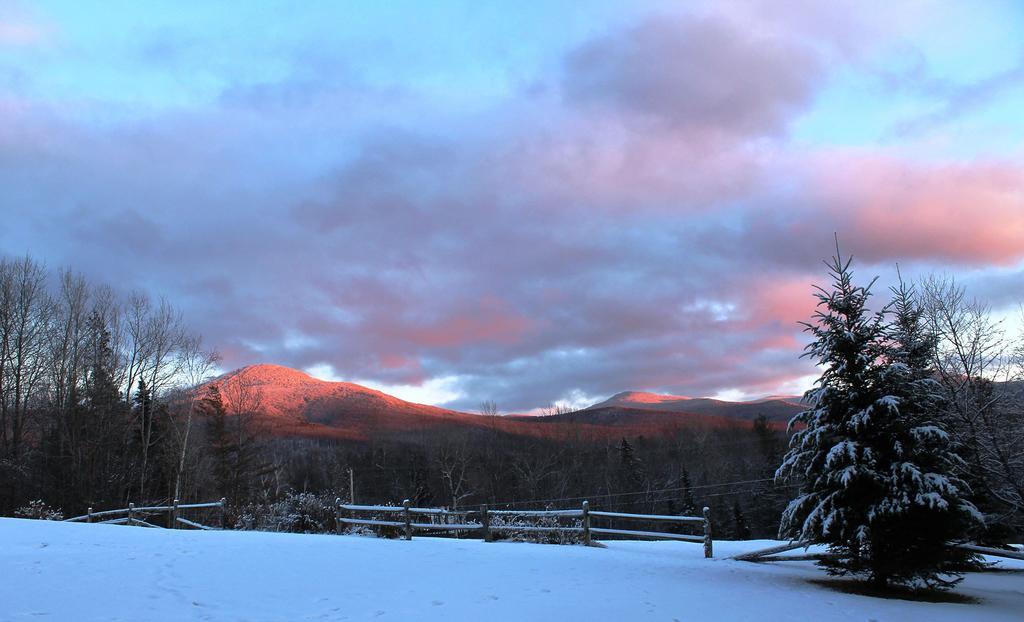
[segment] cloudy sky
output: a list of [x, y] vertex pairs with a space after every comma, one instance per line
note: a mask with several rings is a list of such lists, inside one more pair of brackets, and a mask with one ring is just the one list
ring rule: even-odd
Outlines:
[[824, 279], [821, 260], [832, 252], [834, 231], [858, 261], [858, 275], [890, 281], [897, 261], [905, 273], [950, 272], [1008, 314], [1024, 297], [1024, 7], [1020, 2], [607, 2], [352, 2], [105, 2], [0, 0], [0, 255], [30, 254], [54, 267], [68, 265], [123, 290], [138, 288], [173, 300], [231, 367], [263, 361], [289, 365], [326, 377], [364, 382], [412, 399], [470, 409], [494, 399], [503, 411], [524, 411], [562, 400], [582, 402], [630, 389], [740, 398], [801, 390], [815, 370], [798, 356], [804, 341], [797, 324], [812, 310], [811, 283]]

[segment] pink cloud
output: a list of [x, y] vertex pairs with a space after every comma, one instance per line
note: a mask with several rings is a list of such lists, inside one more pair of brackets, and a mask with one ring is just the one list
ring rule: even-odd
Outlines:
[[[773, 323], [795, 331], [799, 321], [808, 321], [814, 310], [816, 301], [811, 283], [804, 274], [797, 276], [775, 277], [761, 277], [749, 288], [741, 307], [747, 311], [746, 321], [748, 329]], [[784, 336], [791, 337], [791, 333]]]
[[506, 302], [493, 298], [485, 298], [473, 308], [452, 312], [437, 321], [415, 327], [408, 330], [407, 336], [412, 342], [421, 346], [446, 348], [487, 343], [509, 345], [518, 342], [529, 329], [531, 325], [530, 320], [510, 309]]
[[868, 259], [887, 259], [892, 258], [940, 260], [974, 264], [987, 263], [1007, 265], [1024, 258], [1024, 168], [1017, 162], [980, 162], [935, 164], [910, 162], [878, 153], [847, 153], [830, 156], [824, 161], [817, 181], [816, 194], [824, 201], [840, 226], [839, 233], [855, 242], [858, 253]]

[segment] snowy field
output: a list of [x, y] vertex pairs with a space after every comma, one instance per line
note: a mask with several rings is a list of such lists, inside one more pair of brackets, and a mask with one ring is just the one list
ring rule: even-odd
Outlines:
[[716, 542], [716, 560], [703, 559], [700, 545], [672, 542], [614, 542], [603, 548], [417, 538], [410, 542], [362, 537], [233, 532], [169, 531], [127, 527], [0, 519], [0, 620], [249, 620], [272, 621], [325, 620], [495, 621], [512, 620], [660, 620], [759, 620], [955, 621], [1024, 620], [1024, 562], [1004, 561], [1001, 565], [1010, 571], [970, 575], [957, 591], [981, 600], [979, 604], [938, 604], [880, 599], [841, 593], [807, 582], [824, 576], [811, 563], [757, 564], [720, 559], [727, 555], [768, 546], [770, 542]]

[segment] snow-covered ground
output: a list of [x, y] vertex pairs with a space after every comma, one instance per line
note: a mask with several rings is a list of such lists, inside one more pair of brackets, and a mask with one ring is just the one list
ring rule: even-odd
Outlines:
[[767, 542], [716, 542], [716, 560], [703, 559], [700, 545], [672, 542], [611, 542], [606, 549], [581, 547], [418, 538], [410, 542], [363, 537], [234, 532], [167, 531], [128, 527], [0, 519], [0, 620], [274, 620], [413, 620], [417, 621], [586, 620], [759, 620], [900, 620], [957, 621], [1024, 620], [1024, 562], [1003, 561], [1002, 566], [1016, 571], [970, 575], [957, 591], [981, 600], [979, 604], [937, 604], [880, 599], [841, 593], [808, 582], [824, 575], [810, 563], [755, 564], [721, 559], [726, 555], [771, 545]]

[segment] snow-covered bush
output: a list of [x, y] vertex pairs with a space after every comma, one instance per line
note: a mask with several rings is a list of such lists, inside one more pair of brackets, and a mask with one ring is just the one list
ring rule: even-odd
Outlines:
[[44, 500], [33, 500], [27, 505], [19, 508], [15, 510], [14, 515], [20, 518], [29, 518], [43, 520], [59, 521], [64, 519], [63, 512], [59, 509], [51, 507]]
[[[515, 541], [555, 544], [582, 544], [582, 532], [577, 530], [582, 528], [582, 520], [575, 518], [570, 519], [553, 516], [523, 516], [511, 514], [500, 514], [490, 513], [490, 523], [494, 539], [505, 539]], [[530, 527], [561, 527], [574, 528], [574, 531], [558, 531], [548, 532], [531, 530]], [[495, 527], [509, 527], [512, 529], [492, 529]]]
[[311, 493], [292, 493], [285, 494], [281, 500], [268, 504], [251, 503], [241, 508], [236, 519], [236, 528], [246, 530], [304, 533], [329, 533], [335, 530], [336, 497], [330, 494], [318, 495]]

